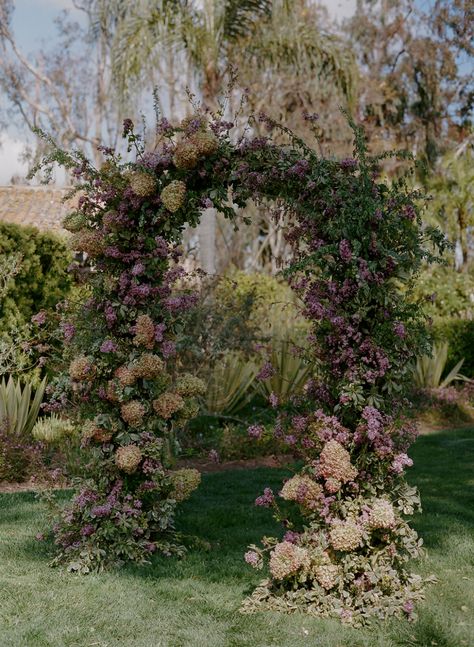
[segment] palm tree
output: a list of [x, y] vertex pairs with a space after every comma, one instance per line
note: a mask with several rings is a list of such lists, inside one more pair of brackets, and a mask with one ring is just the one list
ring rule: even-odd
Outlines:
[[461, 253], [461, 263], [459, 269], [467, 272], [469, 261], [469, 229], [474, 225], [474, 158], [472, 146], [461, 146], [457, 151], [445, 155], [441, 162], [438, 174], [435, 175], [431, 183], [431, 188], [434, 194], [434, 209], [436, 213], [438, 222], [450, 237], [458, 243]]
[[[235, 66], [261, 80], [260, 86], [265, 88], [267, 79], [286, 73], [307, 83], [308, 78], [314, 78], [317, 85], [319, 78], [330, 79], [350, 105], [353, 97], [355, 69], [352, 57], [337, 38], [326, 33], [318, 26], [318, 12], [311, 0], [142, 0], [129, 4], [118, 25], [114, 39], [114, 74], [118, 87], [123, 95], [131, 93], [145, 73], [167, 52], [173, 52], [171, 59], [175, 64], [185, 63], [205, 105], [215, 111], [225, 88], [229, 68]], [[199, 233], [202, 265], [205, 271], [215, 274], [216, 211], [209, 208], [204, 214]]]

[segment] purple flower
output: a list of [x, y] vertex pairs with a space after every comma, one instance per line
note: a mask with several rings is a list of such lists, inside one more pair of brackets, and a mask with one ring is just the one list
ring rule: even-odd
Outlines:
[[279, 399], [277, 395], [273, 392], [269, 395], [269, 396], [268, 400], [272, 408], [274, 408], [278, 407], [279, 403]]
[[145, 267], [143, 263], [139, 262], [133, 266], [131, 271], [132, 275], [137, 276], [141, 274], [145, 271]]
[[94, 526], [91, 524], [86, 524], [81, 530], [81, 535], [85, 537], [92, 536], [90, 535], [94, 534], [95, 530]]
[[64, 338], [64, 340], [66, 343], [70, 341], [74, 337], [76, 330], [75, 326], [71, 323], [67, 322], [62, 322], [60, 325]]
[[257, 506], [266, 507], [270, 507], [274, 502], [274, 496], [273, 491], [269, 488], [265, 488], [264, 491], [263, 495], [259, 496], [255, 501], [255, 505]]
[[393, 327], [394, 332], [398, 337], [402, 339], [406, 337], [406, 330], [404, 324], [400, 322], [396, 322]]
[[118, 347], [117, 346], [112, 340], [104, 340], [100, 348], [101, 353], [111, 353], [116, 352]]
[[43, 309], [41, 311], [31, 317], [31, 322], [39, 326], [44, 325], [46, 322], [46, 313]]
[[265, 430], [265, 428], [261, 425], [256, 425], [256, 424], [248, 427], [247, 432], [249, 436], [250, 437], [256, 439], [260, 439], [263, 434]]
[[267, 361], [260, 370], [257, 375], [257, 379], [263, 381], [269, 379], [275, 374], [275, 370], [271, 362]]
[[356, 159], [350, 158], [346, 158], [340, 161], [340, 167], [346, 170], [352, 170], [356, 168], [357, 168], [358, 163]]
[[352, 252], [350, 244], [348, 240], [344, 239], [340, 241], [339, 246], [339, 254], [341, 258], [341, 260], [345, 263], [349, 263], [352, 259]]
[[175, 355], [176, 353], [176, 346], [174, 342], [170, 341], [164, 341], [161, 346], [161, 350], [164, 358], [167, 359]]
[[106, 504], [95, 506], [91, 509], [91, 515], [97, 517], [105, 517], [111, 514], [112, 507], [110, 503], [106, 503]]

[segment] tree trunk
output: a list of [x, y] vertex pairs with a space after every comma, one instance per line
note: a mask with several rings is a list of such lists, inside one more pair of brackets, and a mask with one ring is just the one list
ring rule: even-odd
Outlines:
[[468, 247], [467, 223], [467, 219], [463, 209], [458, 208], [458, 212], [459, 238], [460, 245], [462, 257], [462, 263], [460, 269], [463, 272], [467, 271], [469, 258]]
[[216, 274], [216, 245], [217, 211], [214, 207], [203, 210], [200, 223], [198, 227], [199, 245], [199, 256], [201, 269], [208, 274], [212, 275]]

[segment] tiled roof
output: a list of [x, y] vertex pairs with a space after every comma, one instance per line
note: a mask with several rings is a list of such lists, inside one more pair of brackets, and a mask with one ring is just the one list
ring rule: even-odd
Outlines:
[[34, 187], [17, 185], [0, 187], [0, 221], [12, 222], [17, 224], [34, 226], [41, 230], [51, 230], [62, 231], [61, 223], [65, 215], [72, 210], [77, 197], [66, 203], [62, 202], [69, 189], [45, 186]]

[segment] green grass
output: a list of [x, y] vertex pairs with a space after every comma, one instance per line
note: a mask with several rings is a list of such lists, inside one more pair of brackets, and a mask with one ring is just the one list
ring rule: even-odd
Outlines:
[[416, 518], [415, 525], [425, 540], [429, 556], [415, 566], [421, 573], [437, 575], [439, 583], [428, 588], [426, 602], [419, 606], [419, 622], [392, 621], [363, 630], [347, 628], [334, 621], [310, 618], [302, 614], [287, 616], [271, 613], [243, 616], [238, 611], [240, 602], [262, 576], [244, 565], [242, 557], [247, 545], [276, 530], [269, 511], [253, 507], [252, 502], [266, 484], [278, 488], [284, 471], [262, 469], [211, 474], [204, 477], [201, 489], [184, 508], [179, 523], [181, 529], [209, 540], [214, 548], [209, 552], [195, 550], [184, 560], [156, 558], [151, 567], [126, 569], [98, 576], [76, 577], [48, 567], [48, 547], [31, 538], [43, 527], [42, 509], [32, 493], [0, 495], [0, 647], [363, 647], [457, 647], [474, 645], [474, 509], [472, 497], [474, 481], [474, 431], [459, 430], [425, 436], [417, 442], [412, 452], [416, 467], [411, 470], [410, 481], [420, 487], [425, 513]]

